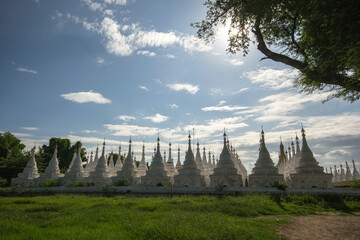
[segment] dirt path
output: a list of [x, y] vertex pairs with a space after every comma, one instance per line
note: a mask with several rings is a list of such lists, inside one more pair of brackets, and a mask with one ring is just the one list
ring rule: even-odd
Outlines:
[[295, 217], [289, 217], [291, 224], [282, 226], [277, 229], [277, 233], [288, 238], [291, 240], [316, 239], [330, 239], [334, 240], [338, 239], [345, 240], [360, 240], [360, 213], [355, 213], [351, 216], [340, 216], [335, 213], [326, 213], [323, 215], [315, 215]]

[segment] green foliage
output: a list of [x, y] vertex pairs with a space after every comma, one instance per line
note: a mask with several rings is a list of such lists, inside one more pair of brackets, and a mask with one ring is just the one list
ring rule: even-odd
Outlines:
[[285, 191], [286, 191], [286, 190], [289, 186], [284, 182], [275, 182], [275, 184], [271, 187], [275, 187], [280, 190]]
[[95, 186], [95, 183], [91, 181], [90, 181], [86, 183], [86, 186]]
[[127, 179], [120, 179], [122, 180], [117, 180], [114, 182], [114, 186], [128, 186], [130, 185], [130, 181]]
[[84, 182], [79, 180], [77, 181], [68, 181], [66, 185], [66, 186], [71, 187], [82, 187], [84, 186]]
[[1, 179], [0, 182], [0, 186], [1, 188], [5, 187], [9, 187], [10, 186], [9, 182], [5, 179]]
[[360, 180], [354, 180], [354, 182], [350, 184], [350, 188], [360, 188]]
[[27, 163], [30, 158], [29, 152], [24, 151], [25, 145], [21, 143], [21, 141], [8, 131], [4, 133], [0, 133], [0, 176], [10, 182], [11, 178], [17, 177], [17, 174], [21, 172], [25, 167]]
[[360, 99], [360, 30], [359, 26], [360, 16], [354, 9], [360, 9], [360, 1], [346, 0], [293, 1], [277, 0], [253, 0], [249, 1], [237, 0], [208, 0], [204, 3], [208, 9], [206, 17], [203, 21], [191, 24], [198, 29], [198, 36], [207, 41], [214, 41], [214, 34], [219, 25], [225, 25], [230, 22], [228, 53], [235, 53], [241, 50], [244, 55], [248, 54], [252, 42], [251, 33], [255, 34], [257, 47], [265, 56], [262, 60], [267, 59], [283, 63], [299, 70], [301, 74], [294, 84], [302, 91], [309, 93], [316, 91], [329, 91], [333, 93], [329, 98], [335, 97], [344, 99], [352, 102]]
[[46, 179], [44, 182], [44, 187], [55, 187], [59, 186], [59, 181], [54, 179]]
[[[275, 226], [288, 222], [278, 217], [274, 218], [254, 218], [263, 215], [298, 215], [313, 214], [319, 211], [341, 211], [345, 208], [346, 212], [359, 210], [360, 202], [352, 199], [342, 198], [329, 200], [321, 197], [292, 196], [291, 198], [281, 197], [276, 201], [271, 196], [249, 195], [241, 197], [225, 197], [221, 199], [214, 197], [179, 197], [165, 198], [161, 197], [151, 198], [121, 197], [95, 197], [72, 195], [56, 195], [44, 197], [8, 197], [0, 199], [0, 239], [138, 239], [283, 239], [276, 235]], [[330, 206], [337, 201], [342, 201], [345, 205]]]

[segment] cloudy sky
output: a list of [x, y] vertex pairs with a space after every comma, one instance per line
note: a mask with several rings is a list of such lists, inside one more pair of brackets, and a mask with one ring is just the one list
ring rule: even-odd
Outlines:
[[130, 135], [134, 143], [135, 152], [139, 158], [143, 140], [147, 151], [147, 161], [151, 158], [157, 135], [160, 134], [162, 151], [168, 148], [169, 140], [173, 145], [173, 150], [179, 146], [183, 157], [188, 131], [195, 132], [195, 139], [218, 156], [222, 147], [222, 134], [225, 127], [233, 146], [237, 149], [245, 166], [250, 171], [258, 156], [259, 134], [263, 125], [268, 149], [274, 161], [278, 161], [279, 142], [281, 137], [286, 147], [297, 132], [300, 137], [301, 121], [305, 127], [309, 144], [319, 162], [326, 167], [353, 159], [360, 163], [360, 103], [351, 104], [340, 100], [332, 100], [323, 104], [326, 94], [303, 95], [292, 86], [292, 80], [297, 77], [297, 71], [286, 66], [269, 60], [259, 61], [263, 56], [252, 46], [248, 56], [226, 54], [226, 27], [219, 29], [215, 43], [208, 45], [196, 38], [196, 30], [189, 25], [204, 18], [206, 10], [201, 1], [136, 0], [1, 0], [0, 5], [0, 107], [1, 111], [0, 132], [10, 131], [22, 140], [29, 148], [35, 144], [46, 144], [51, 137], [69, 138], [73, 142], [81, 140], [89, 150], [93, 150], [106, 139], [108, 151], [117, 151], [120, 141], [125, 152]]

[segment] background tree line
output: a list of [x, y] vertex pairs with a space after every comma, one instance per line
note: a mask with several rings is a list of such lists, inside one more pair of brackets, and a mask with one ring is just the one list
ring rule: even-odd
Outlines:
[[[31, 156], [30, 151], [25, 150], [25, 145], [19, 139], [9, 132], [0, 133], [0, 178], [5, 179], [9, 185], [11, 178], [16, 178], [18, 173], [22, 172]], [[59, 160], [59, 167], [61, 172], [65, 172], [68, 168], [71, 162], [75, 149], [81, 148], [81, 157], [83, 162], [87, 161], [86, 154], [86, 148], [82, 147], [82, 144], [79, 140], [72, 145], [70, 140], [65, 138], [51, 138], [48, 145], [39, 146], [36, 150], [35, 158], [39, 172], [44, 172], [52, 157], [56, 144], [58, 147], [58, 152], [57, 156]]]

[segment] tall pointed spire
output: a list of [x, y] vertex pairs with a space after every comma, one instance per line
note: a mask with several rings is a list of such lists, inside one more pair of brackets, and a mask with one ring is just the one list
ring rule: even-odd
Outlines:
[[146, 175], [141, 177], [141, 184], [147, 186], [163, 186], [172, 181], [172, 178], [169, 177], [165, 167], [165, 164], [161, 155], [160, 150], [160, 139], [158, 135], [157, 144], [157, 150], [152, 162], [150, 169], [146, 170]]
[[59, 163], [57, 156], [58, 147], [56, 143], [56, 146], [54, 150], [53, 155], [44, 173], [41, 173], [40, 176], [39, 180], [42, 181], [46, 180], [47, 179], [56, 179], [65, 175], [61, 173], [60, 174]]
[[137, 169], [138, 172], [140, 177], [144, 176], [146, 175], [146, 171], [148, 170], [146, 165], [145, 158], [145, 146], [143, 142], [142, 151], [142, 155], [141, 160]]
[[20, 185], [26, 187], [28, 187], [36, 185], [36, 179], [39, 178], [40, 174], [39, 176], [37, 165], [35, 159], [35, 151], [36, 147], [34, 146], [31, 153], [31, 157], [29, 161], [24, 169], [22, 173], [19, 173], [17, 178], [13, 178], [11, 181], [11, 185], [13, 186]]
[[261, 132], [260, 146], [259, 149], [259, 156], [255, 164], [255, 166], [252, 170], [252, 174], [249, 175], [249, 185], [255, 187], [272, 187], [276, 182], [280, 182], [284, 181], [284, 177], [278, 173], [278, 169], [274, 166], [274, 164], [266, 147], [265, 142], [265, 135], [263, 129]]
[[230, 147], [226, 144], [230, 142], [228, 141], [227, 140], [227, 136], [224, 129], [223, 140], [223, 147], [222, 151], [220, 155], [220, 159], [212, 175], [210, 175], [210, 186], [213, 187], [225, 186], [232, 187], [241, 187], [242, 185], [242, 177], [239, 173], [232, 158], [230, 151]]
[[129, 142], [129, 146], [127, 155], [123, 163], [121, 170], [117, 171], [117, 175], [113, 177], [113, 181], [117, 181], [125, 179], [129, 180], [131, 186], [132, 185], [136, 185], [140, 183], [140, 179], [139, 174], [138, 172], [132, 156], [132, 145], [131, 147], [132, 141], [130, 136]]
[[178, 145], [178, 159], [176, 165], [176, 170], [179, 171], [179, 170], [182, 166], [181, 167], [180, 154], [180, 145]]
[[352, 175], [349, 167], [347, 161], [345, 162], [346, 164], [346, 181], [351, 181], [352, 179]]
[[295, 168], [295, 172], [290, 174], [291, 182], [291, 186], [295, 188], [310, 188], [314, 187], [323, 188], [332, 188], [332, 175], [324, 173], [324, 169], [319, 164], [314, 157], [312, 152], [309, 147], [307, 142], [304, 128], [302, 127], [301, 131], [302, 133], [302, 146], [300, 158], [297, 162]]
[[191, 138], [190, 133], [189, 131], [188, 140], [188, 149], [185, 156], [185, 160], [181, 169], [178, 170], [179, 174], [174, 176], [174, 186], [185, 187], [183, 186], [194, 187], [206, 186], [206, 184], [204, 178], [201, 174], [197, 164], [196, 164], [193, 152], [191, 146]]
[[352, 158], [353, 170], [353, 175], [352, 173], [353, 177], [353, 180], [359, 180], [360, 179], [360, 175], [355, 165], [355, 163], [353, 159]]

